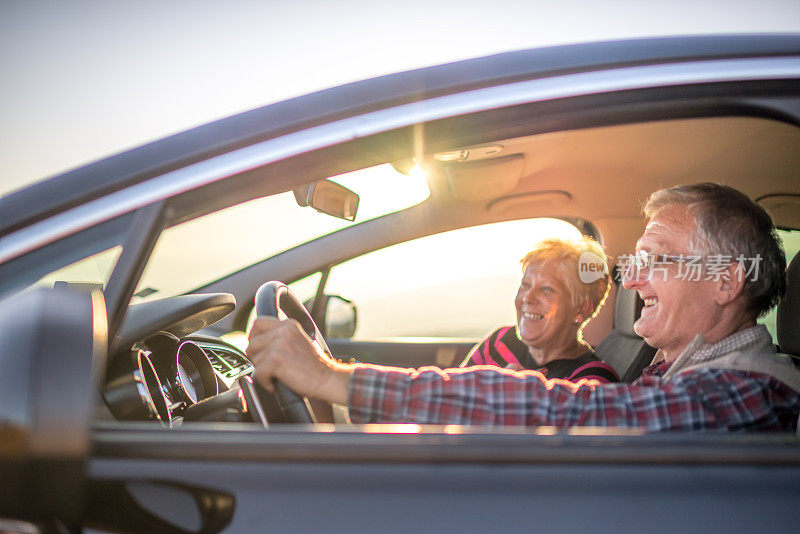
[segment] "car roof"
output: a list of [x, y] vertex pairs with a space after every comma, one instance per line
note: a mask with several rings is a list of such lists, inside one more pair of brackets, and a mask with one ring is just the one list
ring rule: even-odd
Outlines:
[[587, 43], [511, 52], [384, 76], [336, 87], [252, 110], [162, 139], [45, 180], [0, 198], [0, 236], [90, 200], [177, 169], [241, 147], [332, 121], [398, 105], [483, 87], [562, 74], [655, 63], [709, 59], [795, 55], [800, 53], [800, 35], [774, 35], [690, 36]]

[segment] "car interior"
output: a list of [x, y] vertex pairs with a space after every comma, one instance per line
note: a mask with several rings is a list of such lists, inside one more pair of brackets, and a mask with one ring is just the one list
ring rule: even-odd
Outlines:
[[[312, 277], [304, 299], [325, 333], [330, 327], [325, 317], [330, 299], [341, 296], [326, 294], [326, 284], [349, 260], [439, 232], [523, 218], [554, 218], [567, 221], [583, 233], [600, 239], [612, 260], [631, 251], [645, 224], [640, 207], [652, 191], [676, 184], [716, 180], [738, 188], [765, 207], [780, 228], [790, 260], [800, 244], [797, 231], [800, 226], [800, 132], [794, 125], [768, 118], [719, 116], [633, 122], [496, 139], [489, 143], [446, 146], [447, 150], [427, 151], [389, 163], [401, 171], [417, 164], [424, 172], [431, 196], [414, 206], [345, 227], [283, 251], [192, 291], [181, 299], [199, 299], [189, 321], [183, 318], [188, 303], [182, 303], [169, 313], [155, 290], [150, 300], [132, 305], [113, 348], [124, 353], [131, 347], [145, 348], [154, 360], [152, 372], [142, 362], [139, 350], [135, 368], [169, 384], [176, 372], [174, 362], [177, 350], [178, 371], [202, 376], [188, 396], [178, 386], [155, 386], [150, 393], [157, 408], [149, 408], [149, 416], [174, 424], [187, 420], [216, 420], [231, 404], [197, 402], [235, 388], [238, 378], [253, 371], [240, 348], [219, 341], [220, 337], [231, 340], [230, 332], [244, 332], [253, 316], [252, 305], [255, 289], [268, 279], [291, 283]], [[406, 367], [458, 365], [477, 339], [445, 337], [351, 337], [355, 325], [327, 341], [335, 358]], [[597, 350], [599, 356], [611, 364], [626, 381], [633, 381], [655, 353], [632, 329], [642, 304], [636, 293], [620, 287], [617, 280], [601, 313], [588, 326], [584, 336]], [[111, 368], [105, 399], [127, 399], [120, 406], [110, 402], [112, 417], [142, 419], [145, 412], [128, 407], [132, 363]], [[765, 320], [777, 341], [791, 339], [797, 325], [783, 311], [781, 332], [776, 330], [774, 313]], [[283, 421], [277, 404], [265, 401], [268, 420]], [[219, 383], [208, 369], [202, 371], [203, 351], [208, 356]], [[172, 397], [184, 399], [174, 414], [175, 398], [160, 395], [163, 389], [173, 389]], [[421, 323], [426, 321], [424, 304], [413, 312]], [[473, 251], [492, 247], [491, 243], [473, 242]], [[385, 273], [390, 280], [409, 268], [399, 264], [400, 271]], [[792, 355], [792, 343], [784, 341], [779, 348]], [[204, 260], [187, 256], [185, 266]], [[324, 299], [325, 306], [312, 306], [315, 297]], [[420, 262], [426, 258], [404, 257], [404, 262]], [[158, 355], [163, 349], [170, 357]]]
[[[243, 350], [258, 288], [268, 281], [305, 285], [304, 301], [321, 327], [333, 356], [346, 360], [409, 367], [428, 365], [457, 366], [481, 335], [503, 323], [487, 309], [484, 330], [464, 335], [426, 331], [376, 337], [352, 334], [370, 319], [363, 302], [353, 302], [350, 293], [330, 294], [327, 287], [351, 262], [441, 233], [447, 241], [458, 230], [528, 219], [563, 221], [579, 233], [597, 237], [612, 260], [631, 252], [644, 227], [641, 205], [654, 190], [679, 184], [711, 180], [732, 185], [762, 205], [773, 216], [790, 259], [800, 247], [800, 131], [796, 125], [743, 99], [748, 90], [733, 84], [713, 87], [691, 86], [666, 95], [650, 89], [614, 95], [589, 95], [459, 115], [375, 134], [284, 158], [175, 195], [136, 214], [124, 215], [68, 238], [6, 268], [0, 290], [22, 286], [103, 287], [112, 337], [97, 415], [99, 421], [157, 421], [168, 427], [188, 421], [223, 421], [249, 418], [239, 385], [253, 370]], [[390, 269], [368, 273], [390, 289], [417, 277], [419, 285], [401, 306], [402, 289], [385, 293], [386, 322], [399, 322], [392, 314], [404, 311], [423, 326], [442, 316], [452, 323], [467, 319], [466, 309], [480, 316], [483, 298], [497, 291], [483, 279], [467, 279], [462, 287], [448, 286], [440, 293], [426, 278], [436, 260], [398, 251]], [[584, 338], [627, 380], [632, 381], [653, 354], [631, 328], [642, 305], [637, 296], [614, 283], [605, 306], [584, 332]], [[361, 185], [352, 191], [340, 187], [352, 173], [381, 167], [393, 169], [395, 184], [424, 176], [426, 193], [405, 204], [380, 203], [398, 199], [400, 189], [380, 189], [371, 197]], [[763, 319], [777, 341], [796, 337], [797, 324], [786, 311], [776, 322], [775, 313]], [[467, 254], [513, 245], [529, 248], [527, 237], [511, 233], [504, 243], [470, 241]], [[70, 273], [71, 266], [86, 263], [96, 270], [94, 278]], [[286, 420], [274, 401], [264, 407], [273, 423]], [[447, 267], [453, 278], [470, 262], [453, 258]], [[338, 330], [331, 319], [338, 312], [350, 317]], [[446, 306], [437, 310], [422, 298], [427, 294]], [[314, 195], [330, 199], [328, 210], [315, 203]], [[779, 347], [790, 355], [794, 348], [790, 340]], [[522, 254], [507, 262], [514, 271]], [[367, 285], [365, 275], [355, 283]]]
[[[791, 255], [795, 252], [799, 201], [797, 194], [800, 133], [795, 126], [778, 121], [751, 117], [715, 117], [651, 121], [533, 135], [420, 155], [419, 162], [425, 170], [432, 196], [422, 204], [324, 236], [203, 287], [202, 291], [229, 291], [245, 302], [266, 273], [272, 278], [292, 282], [316, 269], [329, 268], [370, 251], [433, 232], [503, 220], [535, 216], [562, 218], [576, 225], [580, 231], [600, 238], [612, 260], [632, 250], [645, 225], [640, 207], [652, 191], [677, 184], [701, 181], [720, 181], [742, 190], [766, 208], [780, 228]], [[613, 365], [623, 372], [641, 346], [631, 328], [641, 305], [630, 291], [615, 287], [599, 316], [589, 324], [585, 337], [596, 347], [613, 329], [620, 339], [621, 350], [607, 349], [609, 359], [620, 358]], [[236, 312], [217, 324], [220, 329], [241, 327], [248, 308], [240, 305]]]
[[[411, 131], [415, 142], [383, 143], [368, 140], [368, 147], [339, 147], [322, 168], [295, 163], [306, 172], [294, 179], [292, 190], [263, 179], [222, 192], [215, 187], [190, 203], [186, 195], [171, 200], [172, 222], [166, 222], [136, 289], [127, 289], [134, 303], [117, 314], [120, 327], [111, 342], [102, 399], [95, 410], [100, 421], [157, 421], [168, 427], [191, 421], [248, 420], [247, 403], [241, 399], [241, 380], [254, 370], [243, 353], [256, 290], [269, 279], [306, 287], [302, 299], [326, 335], [334, 358], [412, 368], [426, 365], [457, 366], [481, 335], [502, 323], [479, 304], [497, 291], [489, 282], [475, 277], [439, 289], [430, 281], [431, 263], [443, 262], [430, 254], [403, 253], [378, 273], [384, 289], [382, 323], [400, 323], [397, 313], [406, 312], [406, 321], [431, 327], [402, 335], [353, 335], [357, 325], [371, 319], [362, 302], [351, 302], [349, 293], [329, 295], [325, 286], [353, 260], [439, 234], [446, 243], [462, 228], [485, 227], [521, 219], [566, 221], [575, 232], [598, 238], [612, 260], [631, 251], [645, 224], [640, 208], [651, 192], [667, 186], [702, 181], [720, 181], [739, 189], [761, 204], [774, 219], [791, 260], [800, 246], [800, 129], [775, 118], [723, 115], [649, 120], [620, 120], [608, 125], [555, 130], [461, 144], [435, 135], [438, 125]], [[626, 382], [634, 380], [655, 353], [632, 329], [642, 304], [635, 292], [621, 288], [617, 279], [601, 312], [588, 326], [583, 336]], [[411, 167], [422, 171], [428, 189], [408, 208], [384, 207], [369, 219], [375, 196], [360, 199], [338, 184], [363, 165], [392, 167], [396, 179], [411, 180]], [[250, 264], [224, 264], [232, 232], [254, 238], [268, 226], [287, 236], [293, 227], [309, 227], [294, 221], [291, 214], [302, 213], [337, 222], [335, 227], [323, 226], [274, 244], [271, 256], [247, 243], [248, 252], [260, 259]], [[764, 320], [783, 352], [796, 355], [796, 310], [791, 298]], [[45, 274], [20, 268], [24, 279], [43, 285], [96, 288], [70, 272], [70, 266]], [[483, 328], [461, 336], [437, 332], [435, 316], [457, 324], [465, 309], [484, 317]], [[92, 266], [107, 273], [126, 260], [118, 245], [102, 249], [90, 238]], [[313, 205], [313, 192], [325, 191], [347, 209], [333, 217]], [[213, 272], [214, 267], [232, 272], [202, 286], [193, 281], [192, 272]], [[275, 423], [286, 420], [277, 402], [266, 399], [264, 416]], [[467, 239], [465, 259], [481, 250], [492, 250], [496, 243]], [[453, 279], [470, 261], [453, 255], [445, 269]], [[532, 239], [508, 230], [510, 242], [524, 252]], [[418, 289], [392, 291], [398, 280], [416, 278]], [[289, 198], [289, 211], [274, 204], [250, 205], [261, 200]], [[241, 211], [252, 216], [232, 225], [224, 220]], [[177, 282], [161, 282], [155, 271], [169, 273]], [[416, 147], [397, 160], [397, 146]], [[505, 262], [517, 270], [520, 254]], [[383, 189], [376, 198], [392, 196], [394, 189]], [[502, 299], [510, 311], [512, 292]], [[319, 421], [347, 421], [327, 415]], [[357, 219], [356, 210], [367, 213], [366, 220]], [[209, 227], [223, 228], [216, 237]]]

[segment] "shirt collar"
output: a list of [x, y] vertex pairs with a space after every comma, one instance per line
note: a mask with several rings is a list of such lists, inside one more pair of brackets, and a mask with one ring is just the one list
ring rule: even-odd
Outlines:
[[[701, 333], [696, 335], [684, 351], [692, 350], [693, 354], [689, 357], [693, 363], [698, 363], [711, 360], [722, 355], [748, 348], [754, 345], [766, 342], [772, 344], [772, 339], [765, 325], [759, 324], [734, 333], [713, 344], [706, 343]], [[650, 365], [655, 365], [665, 360], [663, 351], [659, 349]]]
[[713, 344], [704, 343], [698, 347], [691, 357], [692, 362], [701, 362], [711, 360], [720, 356], [736, 351], [741, 351], [766, 341], [771, 344], [771, 337], [764, 325], [759, 324], [734, 333]]

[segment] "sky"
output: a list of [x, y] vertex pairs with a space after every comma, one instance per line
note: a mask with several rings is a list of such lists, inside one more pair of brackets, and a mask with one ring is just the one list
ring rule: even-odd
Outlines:
[[0, 194], [117, 152], [242, 111], [328, 87], [393, 72], [530, 47], [643, 36], [713, 33], [800, 32], [800, 3], [796, 0], [746, 2], [741, 0], [601, 1], [552, 0], [432, 1], [257, 1], [74, 1], [0, 0]]

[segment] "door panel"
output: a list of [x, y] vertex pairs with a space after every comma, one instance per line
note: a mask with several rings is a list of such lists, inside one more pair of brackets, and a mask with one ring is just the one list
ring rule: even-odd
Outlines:
[[417, 367], [434, 365], [442, 368], [451, 367], [457, 367], [464, 359], [469, 351], [477, 341], [462, 340], [456, 341], [437, 340], [425, 341], [401, 340], [371, 341], [355, 341], [347, 339], [328, 339], [327, 343], [334, 356], [345, 361], [353, 359], [358, 362], [401, 367]]
[[[686, 532], [796, 532], [796, 508], [800, 485], [800, 459], [795, 437], [784, 435], [651, 434], [643, 436], [597, 432], [593, 435], [516, 433], [474, 433], [465, 428], [429, 427], [418, 433], [387, 433], [383, 426], [355, 427], [342, 432], [299, 430], [295, 428], [246, 431], [242, 426], [227, 431], [187, 427], [173, 430], [108, 428], [96, 430], [88, 472], [93, 486], [119, 482], [189, 488], [200, 488], [205, 495], [233, 495], [233, 513], [224, 532], [418, 532], [611, 532], [681, 533]], [[163, 519], [175, 522], [186, 498], [180, 491], [163, 492]], [[681, 511], [662, 522], [665, 508]], [[212, 508], [227, 512], [225, 501]]]

